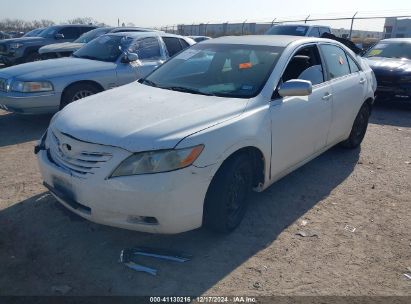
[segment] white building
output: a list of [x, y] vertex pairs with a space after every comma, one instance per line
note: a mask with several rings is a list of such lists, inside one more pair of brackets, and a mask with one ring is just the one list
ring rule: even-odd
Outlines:
[[389, 17], [391, 18], [386, 18], [385, 22], [384, 31], [384, 38], [410, 38], [411, 36], [411, 19], [400, 19], [393, 17]]

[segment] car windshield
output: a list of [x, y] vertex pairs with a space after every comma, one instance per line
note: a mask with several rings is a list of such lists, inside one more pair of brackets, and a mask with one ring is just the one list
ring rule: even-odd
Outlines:
[[42, 29], [35, 29], [31, 31], [30, 31], [23, 36], [24, 37], [35, 37], [39, 36], [42, 31], [44, 30]]
[[115, 62], [119, 57], [122, 53], [122, 49], [126, 49], [132, 40], [131, 38], [123, 36], [113, 35], [103, 35], [91, 41], [84, 46], [73, 54], [73, 57], [80, 58], [102, 61], [109, 62]]
[[305, 36], [307, 32], [309, 27], [308, 26], [286, 25], [276, 25], [278, 26], [274, 26], [266, 32], [266, 35], [282, 35], [301, 36]]
[[376, 57], [397, 58], [402, 58], [411, 59], [411, 43], [401, 42], [386, 42], [382, 41], [370, 49], [365, 55], [365, 57]]
[[94, 39], [107, 33], [110, 31], [110, 28], [98, 28], [85, 33], [76, 40], [75, 39], [74, 43], [87, 43]]
[[39, 32], [38, 37], [49, 38], [53, 38], [55, 34], [57, 31], [58, 27], [49, 27], [45, 29], [40, 33]]
[[259, 94], [266, 82], [279, 58], [284, 48], [270, 46], [227, 44], [200, 43], [177, 55], [153, 72], [146, 78], [140, 81], [141, 83], [165, 89], [197, 94], [239, 98], [249, 98], [254, 97]]

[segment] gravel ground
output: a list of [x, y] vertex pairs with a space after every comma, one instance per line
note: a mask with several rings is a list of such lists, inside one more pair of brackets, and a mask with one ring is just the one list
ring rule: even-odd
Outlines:
[[[334, 148], [278, 182], [263, 193], [252, 195], [249, 213], [239, 229], [229, 236], [219, 237], [200, 230], [173, 236], [150, 235], [102, 226], [85, 221], [65, 210], [47, 192], [43, 186], [33, 151], [34, 144], [48, 125], [50, 116], [20, 116], [0, 112], [0, 295], [52, 295], [63, 293], [70, 295], [231, 295], [411, 295], [411, 280], [404, 276], [411, 264], [411, 107], [386, 106], [376, 108], [364, 142], [361, 149], [350, 151]], [[181, 250], [193, 255], [193, 259], [184, 265], [143, 258], [141, 263], [159, 269], [157, 277], [132, 271], [117, 262], [121, 249], [136, 246], [149, 246]]]

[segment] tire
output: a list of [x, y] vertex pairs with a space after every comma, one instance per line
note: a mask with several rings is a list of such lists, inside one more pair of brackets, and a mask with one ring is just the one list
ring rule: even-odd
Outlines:
[[347, 140], [343, 141], [341, 144], [342, 147], [349, 149], [354, 149], [361, 145], [366, 133], [368, 125], [369, 118], [371, 111], [371, 106], [365, 102], [359, 111], [355, 120], [350, 134]]
[[66, 106], [71, 103], [78, 100], [95, 94], [100, 92], [101, 91], [96, 85], [85, 83], [81, 84], [75, 84], [71, 86], [67, 89], [65, 91], [63, 94], [60, 104], [60, 110], [61, 110]]
[[41, 59], [40, 55], [36, 52], [35, 52], [28, 54], [24, 60], [25, 64], [26, 63], [38, 61], [42, 60]]
[[252, 164], [246, 154], [240, 154], [228, 160], [222, 166], [214, 177], [210, 185], [205, 198], [203, 222], [206, 229], [217, 233], [226, 234], [232, 232], [241, 222], [246, 212], [248, 203], [248, 196], [252, 189], [253, 179], [253, 171]]

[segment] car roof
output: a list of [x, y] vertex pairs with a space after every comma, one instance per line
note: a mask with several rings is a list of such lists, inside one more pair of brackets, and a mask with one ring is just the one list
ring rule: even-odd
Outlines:
[[147, 36], [159, 36], [163, 37], [163, 36], [167, 37], [186, 38], [186, 37], [181, 36], [167, 33], [159, 31], [155, 31], [151, 32], [124, 32], [108, 33], [108, 35], [121, 36], [126, 36], [134, 38], [142, 37]]
[[332, 40], [312, 37], [297, 36], [277, 35], [248, 35], [246, 36], [227, 36], [213, 39], [202, 42], [208, 44], [236, 44], [255, 45], [276, 46], [281, 47], [285, 47], [294, 42], [300, 40], [303, 42], [317, 42], [319, 41], [336, 42]]
[[159, 31], [154, 29], [139, 27], [114, 27], [116, 28], [112, 28], [111, 32], [113, 33], [126, 31], [126, 32], [130, 31], [134, 31], [151, 32], [161, 32]]
[[62, 25], [53, 25], [49, 27], [84, 27], [99, 28], [99, 27], [95, 25], [83, 24], [66, 24]]
[[384, 39], [380, 41], [382, 42], [402, 42], [411, 43], [411, 38], [388, 38], [390, 39]]

